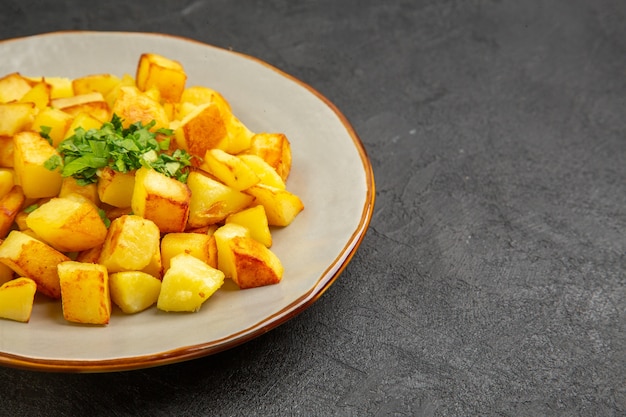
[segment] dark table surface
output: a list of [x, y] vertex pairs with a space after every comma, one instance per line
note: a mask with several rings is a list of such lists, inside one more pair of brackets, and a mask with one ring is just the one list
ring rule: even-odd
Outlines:
[[352, 261], [330, 289], [311, 308], [263, 336], [226, 352], [183, 363], [118, 373], [86, 374], [45, 373], [7, 368], [0, 369], [0, 416], [144, 415], [149, 416], [276, 416], [280, 415], [325, 416], [476, 416], [624, 416], [626, 409], [626, 3], [618, 0], [539, 0], [271, 1], [61, 1], [1, 0], [0, 35], [2, 39], [67, 29], [160, 32], [183, 36], [259, 57], [314, 87], [337, 105], [355, 127], [370, 157], [376, 177], [376, 205], [369, 231]]

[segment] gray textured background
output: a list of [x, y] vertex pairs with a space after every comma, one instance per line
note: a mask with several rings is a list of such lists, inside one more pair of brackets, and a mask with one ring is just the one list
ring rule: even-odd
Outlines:
[[215, 356], [164, 367], [120, 373], [88, 375], [49, 374], [0, 368], [0, 415], [276, 416], [281, 415], [326, 416], [622, 416], [626, 414], [626, 209], [626, 3], [618, 0], [555, 0], [257, 1], [110, 1], [106, 2], [0, 0], [0, 38], [7, 38], [64, 29], [150, 31], [180, 35], [254, 55], [307, 82], [335, 103], [355, 126], [369, 154], [376, 174], [377, 202], [370, 229], [349, 267], [317, 303], [288, 323], [247, 344]]

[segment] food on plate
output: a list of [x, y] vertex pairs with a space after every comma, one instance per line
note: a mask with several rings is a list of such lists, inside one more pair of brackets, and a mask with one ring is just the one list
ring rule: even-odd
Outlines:
[[204, 262], [211, 267], [217, 268], [217, 248], [214, 235], [208, 233], [167, 233], [161, 240], [161, 252], [163, 271], [166, 272], [170, 266], [170, 260], [175, 256], [182, 253], [186, 253], [191, 255]]
[[157, 302], [157, 308], [164, 311], [173, 312], [191, 312], [199, 310], [202, 304], [221, 287], [224, 281], [224, 273], [212, 267], [190, 254], [182, 253], [170, 259], [170, 266], [164, 275]]
[[63, 252], [75, 252], [89, 249], [102, 244], [107, 236], [107, 229], [100, 215], [97, 207], [88, 199], [79, 194], [69, 194], [65, 197], [53, 198], [42, 204], [30, 213], [25, 219], [27, 227], [37, 236], [54, 248]]
[[162, 233], [181, 232], [186, 229], [189, 212], [191, 193], [190, 189], [183, 183], [153, 169], [142, 167], [135, 172], [135, 179], [131, 202], [131, 206], [133, 213], [154, 222]]
[[51, 298], [61, 298], [61, 293], [59, 275], [57, 269], [57, 265], [70, 259], [69, 257], [29, 234], [13, 229], [0, 245], [0, 262], [8, 266], [20, 276], [30, 278], [36, 282], [37, 286], [37, 291]]
[[133, 314], [144, 310], [156, 303], [161, 289], [161, 280], [147, 273], [140, 271], [124, 271], [115, 273], [109, 275], [109, 285], [111, 298], [112, 302], [120, 308], [124, 313]]
[[[99, 263], [105, 266], [109, 272], [132, 271], [141, 271], [150, 266], [156, 256], [160, 265], [160, 252], [159, 248], [160, 232], [157, 225], [150, 220], [136, 215], [124, 215], [111, 222], [107, 235], [100, 250]], [[156, 271], [159, 278], [160, 278], [160, 271]]]
[[60, 282], [63, 316], [67, 321], [78, 323], [102, 325], [109, 323], [111, 312], [111, 300], [110, 296], [108, 272], [104, 265], [71, 261], [66, 261], [57, 265]]
[[61, 300], [63, 317], [70, 322], [103, 326], [110, 323], [113, 305], [126, 314], [135, 314], [152, 307], [165, 312], [196, 312], [229, 278], [241, 289], [277, 284], [283, 279], [284, 267], [272, 248], [272, 229], [288, 226], [305, 207], [299, 197], [288, 190], [287, 179], [291, 170], [291, 144], [284, 133], [252, 131], [239, 119], [224, 96], [208, 86], [188, 85], [187, 74], [179, 62], [153, 52], [140, 55], [135, 75], [91, 74], [72, 79], [59, 76], [27, 76], [15, 72], [0, 78], [0, 286], [0, 318], [29, 322], [37, 294]]
[[32, 279], [21, 277], [9, 281], [0, 286], [0, 318], [23, 322], [29, 322], [32, 311], [34, 299], [37, 287], [36, 283]]

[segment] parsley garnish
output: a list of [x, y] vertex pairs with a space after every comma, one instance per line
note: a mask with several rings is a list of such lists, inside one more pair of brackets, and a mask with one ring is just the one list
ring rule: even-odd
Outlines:
[[33, 204], [26, 207], [25, 207], [23, 211], [26, 213], [30, 213], [36, 210], [39, 206], [38, 204]]
[[[143, 167], [151, 168], [169, 177], [173, 177], [182, 182], [186, 182], [188, 171], [187, 167], [191, 165], [191, 155], [179, 148], [170, 155], [164, 152], [169, 148], [172, 131], [168, 129], [159, 129], [155, 132], [149, 131], [155, 124], [155, 120], [145, 125], [140, 122], [133, 123], [127, 128], [123, 128], [121, 119], [115, 113], [110, 122], [104, 123], [100, 129], [92, 129], [86, 130], [80, 127], [75, 130], [73, 135], [61, 142], [57, 149], [60, 155], [56, 155], [47, 160], [44, 165], [49, 170], [61, 169], [62, 176], [66, 177], [73, 176], [79, 184], [84, 185], [97, 182], [99, 170], [108, 167], [116, 171], [124, 173]], [[157, 134], [161, 135], [163, 139], [157, 140]]]
[[39, 132], [41, 137], [42, 137], [45, 139], [52, 145], [52, 138], [50, 137], [51, 127], [47, 126], [42, 126], [40, 127], [41, 131]]
[[106, 227], [108, 229], [111, 223], [110, 219], [106, 216], [106, 212], [102, 209], [98, 209], [98, 213], [99, 215]]

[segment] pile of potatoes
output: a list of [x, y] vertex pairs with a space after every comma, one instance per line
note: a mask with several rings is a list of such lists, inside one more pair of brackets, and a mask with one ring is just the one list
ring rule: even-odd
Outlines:
[[[282, 133], [253, 133], [237, 118], [224, 96], [207, 86], [186, 86], [187, 77], [182, 64], [158, 54], [146, 53], [140, 56], [135, 75], [96, 74], [73, 79], [58, 77], [28, 77], [15, 72], [0, 78], [0, 285], [0, 318], [29, 322], [36, 294], [61, 300], [64, 318], [71, 322], [104, 325], [110, 322], [112, 303], [130, 315], [154, 306], [163, 311], [196, 312], [198, 308], [230, 278], [242, 289], [279, 283], [285, 270], [277, 256], [271, 251], [272, 239], [270, 227], [287, 227], [304, 208], [301, 198], [287, 190], [286, 183], [292, 165], [289, 139]], [[125, 173], [108, 168], [100, 169], [97, 182], [83, 186], [74, 178], [45, 167], [45, 162], [58, 153], [58, 144], [72, 136], [77, 128], [98, 129], [115, 114], [121, 118], [125, 127], [135, 122], [154, 123], [153, 130], [164, 128], [173, 131], [169, 151], [182, 148], [195, 157], [185, 183], [145, 167]], [[39, 134], [48, 130], [47, 139]]]

